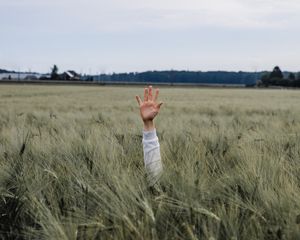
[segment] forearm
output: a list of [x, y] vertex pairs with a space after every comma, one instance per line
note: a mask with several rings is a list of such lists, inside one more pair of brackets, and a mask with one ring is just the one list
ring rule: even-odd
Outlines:
[[143, 135], [143, 139], [144, 161], [147, 174], [147, 178], [150, 185], [154, 185], [159, 179], [162, 173], [162, 167], [160, 151], [160, 147], [158, 139], [154, 125], [148, 125], [148, 124], [144, 127]]
[[155, 130], [155, 125], [153, 120], [147, 120], [149, 121], [144, 121], [144, 131], [151, 131]]

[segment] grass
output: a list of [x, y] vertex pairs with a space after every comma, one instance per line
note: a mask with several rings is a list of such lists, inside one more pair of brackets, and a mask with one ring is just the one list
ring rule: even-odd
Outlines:
[[159, 186], [155, 189], [149, 189], [146, 182], [141, 141], [142, 126], [134, 96], [143, 92], [142, 88], [120, 87], [17, 86], [1, 85], [0, 96], [0, 238], [5, 239], [234, 239], [300, 239], [300, 96], [299, 91], [277, 90], [214, 89], [161, 88], [161, 99], [165, 102], [156, 123], [160, 141], [164, 173]]

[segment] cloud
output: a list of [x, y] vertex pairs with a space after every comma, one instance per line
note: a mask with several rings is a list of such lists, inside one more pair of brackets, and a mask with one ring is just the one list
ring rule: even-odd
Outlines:
[[136, 22], [140, 21], [149, 25], [153, 24], [156, 27], [184, 27], [209, 25], [231, 27], [247, 27], [251, 28], [270, 27], [294, 27], [299, 24], [295, 19], [300, 20], [298, 12], [300, 11], [300, 1], [294, 0], [278, 1], [280, 0], [204, 0], [163, 0], [140, 1], [134, 0], [126, 1], [127, 5], [122, 5], [120, 0], [112, 0], [114, 6], [120, 6], [126, 12], [135, 17]]
[[[175, 29], [194, 28], [206, 26], [220, 27], [257, 29], [276, 28], [297, 28], [300, 21], [300, 1], [296, 0], [288, 0], [284, 1], [276, 0], [183, 0], [153, 0], [149, 1], [133, 0], [104, 0], [54, 0], [50, 1], [30, 0], [11, 0], [4, 3], [0, 3], [0, 12], [12, 12], [16, 10], [20, 12], [20, 21], [26, 21], [26, 12], [32, 12], [32, 19], [35, 15], [39, 18], [44, 19], [43, 24], [50, 27], [54, 25], [57, 27], [74, 29], [76, 28], [87, 31], [102, 31], [106, 32], [133, 31], [139, 29]], [[31, 25], [40, 25], [39, 20]]]
[[135, 8], [144, 12], [144, 16], [151, 16], [155, 19], [157, 19], [157, 14], [161, 14], [159, 20], [157, 23], [157, 27], [171, 27], [210, 26], [227, 27], [250, 28], [274, 28], [297, 27], [300, 19], [298, 12], [300, 11], [300, 2], [292, 0], [283, 1], [255, 0], [220, 0], [198, 1], [191, 0], [185, 1], [163, 1], [163, 4], [156, 0], [152, 0], [150, 4], [142, 5], [144, 4], [137, 4]]
[[[0, 0], [0, 27], [6, 36], [0, 39], [0, 53], [2, 64], [21, 66], [36, 66], [47, 70], [54, 61], [68, 67], [71, 62], [77, 69], [81, 66], [98, 68], [99, 62], [108, 69], [123, 70], [153, 69], [190, 67], [195, 69], [199, 68], [216, 69], [224, 67], [238, 69], [256, 65], [270, 67], [274, 64], [281, 64], [286, 63], [293, 67], [297, 64], [299, 31], [300, 13], [300, 0], [154, 0], [16, 0]], [[272, 55], [276, 47], [276, 55]]]

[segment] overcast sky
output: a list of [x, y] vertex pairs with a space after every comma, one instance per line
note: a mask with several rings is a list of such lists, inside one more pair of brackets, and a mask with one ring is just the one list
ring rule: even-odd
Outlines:
[[0, 68], [47, 72], [54, 63], [62, 70], [74, 69], [81, 73], [108, 73], [113, 72], [175, 69], [180, 70], [239, 70], [250, 71], [271, 70], [275, 65], [279, 65], [283, 70], [300, 71], [300, 0], [118, 0], [0, 0]]

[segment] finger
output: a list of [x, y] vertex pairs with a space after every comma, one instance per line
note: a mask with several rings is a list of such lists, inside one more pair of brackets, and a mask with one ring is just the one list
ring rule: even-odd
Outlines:
[[159, 93], [159, 89], [158, 88], [155, 90], [155, 94], [154, 101], [157, 101]]
[[149, 93], [148, 98], [151, 102], [152, 100], [152, 86], [149, 86]]
[[163, 102], [160, 102], [157, 106], [159, 109], [163, 104]]
[[138, 96], [136, 96], [136, 99], [139, 105], [140, 106], [142, 102], [141, 98]]
[[148, 88], [145, 88], [144, 91], [144, 101], [148, 101]]

